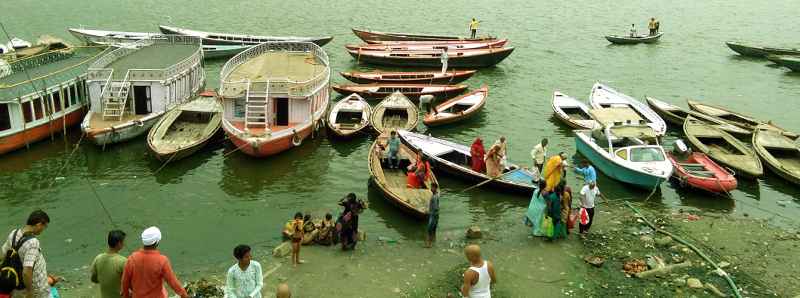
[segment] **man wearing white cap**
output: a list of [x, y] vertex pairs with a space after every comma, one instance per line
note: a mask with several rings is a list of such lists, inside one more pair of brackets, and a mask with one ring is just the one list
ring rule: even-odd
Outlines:
[[157, 248], [158, 245], [161, 240], [161, 231], [156, 227], [149, 227], [143, 231], [141, 236], [143, 245], [142, 249], [135, 252], [130, 255], [125, 266], [122, 281], [121, 295], [126, 298], [130, 297], [137, 298], [167, 298], [167, 292], [162, 283], [166, 281], [177, 295], [183, 298], [189, 297], [186, 291], [182, 288], [181, 283], [176, 277], [173, 272], [168, 258], [160, 253]]

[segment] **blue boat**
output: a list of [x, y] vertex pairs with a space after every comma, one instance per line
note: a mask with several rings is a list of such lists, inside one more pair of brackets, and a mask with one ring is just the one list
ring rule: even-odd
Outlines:
[[658, 145], [655, 133], [649, 126], [617, 126], [594, 130], [574, 130], [577, 150], [591, 162], [595, 167], [606, 175], [616, 180], [646, 189], [654, 189], [669, 178], [672, 173], [673, 168], [662, 147]]

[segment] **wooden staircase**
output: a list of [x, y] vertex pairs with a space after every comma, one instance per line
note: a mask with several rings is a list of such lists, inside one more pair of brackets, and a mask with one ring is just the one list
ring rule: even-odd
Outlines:
[[269, 82], [267, 82], [267, 87], [264, 94], [264, 97], [252, 97], [250, 86], [252, 84], [248, 84], [245, 95], [245, 131], [248, 132], [250, 128], [261, 128], [267, 131], [268, 127], [268, 110]]
[[107, 92], [103, 92], [103, 120], [108, 120], [119, 121], [123, 118], [131, 85], [130, 81], [124, 81], [120, 82], [112, 81], [103, 88], [110, 88]]

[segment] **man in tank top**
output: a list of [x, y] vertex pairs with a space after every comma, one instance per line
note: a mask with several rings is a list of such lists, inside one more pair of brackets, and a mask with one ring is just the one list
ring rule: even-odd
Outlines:
[[493, 266], [491, 262], [485, 260], [481, 257], [480, 246], [472, 244], [465, 247], [465, 255], [471, 266], [466, 270], [464, 274], [463, 284], [461, 288], [461, 293], [462, 297], [479, 298], [491, 298], [491, 285], [495, 284], [497, 280]]

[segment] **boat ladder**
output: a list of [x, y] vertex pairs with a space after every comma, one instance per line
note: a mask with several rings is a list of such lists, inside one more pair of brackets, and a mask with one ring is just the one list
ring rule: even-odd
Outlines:
[[121, 82], [115, 81], [110, 82], [103, 88], [110, 88], [104, 93], [103, 100], [103, 120], [112, 120], [119, 121], [123, 118], [131, 84], [127, 79]]
[[267, 87], [263, 98], [261, 97], [254, 97], [251, 93], [251, 84], [248, 82], [245, 95], [245, 132], [249, 132], [250, 128], [263, 128], [265, 132], [268, 126], [267, 111], [267, 101], [269, 94], [269, 82], [267, 82]]

